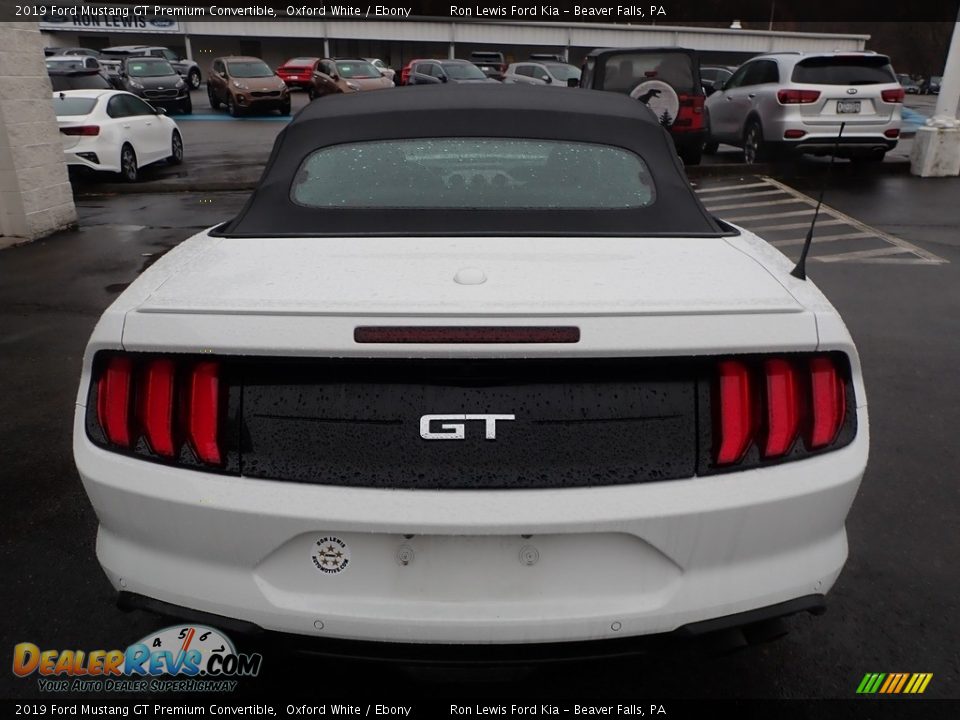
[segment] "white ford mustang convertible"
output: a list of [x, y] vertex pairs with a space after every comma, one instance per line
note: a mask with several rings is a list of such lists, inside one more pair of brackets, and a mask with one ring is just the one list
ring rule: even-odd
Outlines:
[[708, 215], [691, 190], [665, 131], [646, 107], [614, 93], [493, 86], [425, 88], [329, 98], [302, 110], [279, 137], [259, 186], [238, 216], [185, 241], [142, 274], [101, 317], [86, 352], [75, 414], [74, 451], [79, 472], [99, 519], [97, 555], [123, 606], [204, 620], [215, 626], [390, 647], [589, 645], [653, 635], [753, 630], [793, 612], [819, 612], [847, 557], [845, 521], [868, 460], [867, 408], [857, 352], [839, 315], [811, 282], [791, 277], [789, 260], [759, 237]]

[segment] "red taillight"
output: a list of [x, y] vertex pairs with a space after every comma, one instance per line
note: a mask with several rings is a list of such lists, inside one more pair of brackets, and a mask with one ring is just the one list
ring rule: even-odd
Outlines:
[[797, 129], [789, 129], [784, 132], [784, 139], [797, 139], [801, 138], [806, 135], [805, 131]]
[[100, 132], [100, 127], [95, 125], [90, 125], [84, 126], [60, 127], [60, 133], [71, 136], [98, 136]]
[[777, 92], [778, 101], [782, 104], [807, 104], [815, 102], [819, 99], [821, 93], [819, 91], [811, 90], [785, 89]]
[[[830, 355], [785, 357], [770, 356], [755, 360], [722, 360], [717, 363], [712, 401], [713, 421], [713, 465], [754, 467], [768, 461], [799, 457], [837, 444], [846, 420], [846, 382], [836, 358]], [[747, 452], [755, 443], [760, 453]], [[805, 441], [798, 445], [800, 436]]]
[[902, 103], [905, 96], [905, 91], [901, 86], [895, 89], [881, 90], [881, 96], [882, 100], [887, 103]]
[[888, 138], [898, 138], [900, 135], [900, 129], [889, 129], [884, 132], [884, 136]]
[[764, 371], [766, 383], [766, 435], [763, 445], [763, 457], [776, 457], [785, 454], [793, 444], [799, 432], [800, 418], [800, 397], [796, 372], [792, 364], [786, 360], [776, 358], [765, 360]]
[[704, 126], [703, 116], [704, 100], [704, 96], [682, 94], [678, 96], [679, 106], [677, 116], [670, 128], [684, 131], [694, 131], [702, 129]]
[[206, 463], [221, 464], [221, 455], [218, 443], [219, 396], [219, 364], [214, 361], [205, 361], [195, 364], [190, 377], [188, 414], [187, 421], [189, 438], [194, 449], [200, 459]]
[[149, 445], [153, 452], [166, 457], [172, 457], [175, 452], [173, 429], [174, 383], [176, 369], [173, 360], [161, 358], [149, 361], [141, 372], [139, 393], [138, 397], [140, 422]]
[[108, 441], [125, 449], [131, 446], [130, 414], [132, 367], [132, 362], [129, 357], [115, 356], [109, 360], [100, 378], [97, 389], [97, 413], [99, 422]]
[[752, 393], [749, 370], [744, 363], [732, 360], [720, 361], [718, 368], [718, 379], [715, 396], [717, 442], [715, 460], [718, 465], [736, 463], [742, 458], [751, 442], [754, 430]]
[[811, 408], [812, 422], [809, 443], [811, 449], [819, 449], [831, 444], [836, 439], [844, 420], [846, 410], [845, 391], [844, 384], [832, 359], [826, 356], [811, 358], [809, 365], [811, 388]]
[[107, 445], [132, 451], [136, 454], [175, 460], [186, 442], [198, 460], [207, 464], [221, 465], [224, 457], [219, 444], [221, 413], [220, 363], [216, 361], [204, 360], [195, 363], [175, 356], [147, 356], [112, 354], [103, 363], [95, 389], [96, 415]]

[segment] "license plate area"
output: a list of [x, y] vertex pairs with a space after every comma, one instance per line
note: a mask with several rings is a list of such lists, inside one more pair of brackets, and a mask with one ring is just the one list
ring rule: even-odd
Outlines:
[[837, 114], [846, 114], [861, 113], [861, 100], [839, 100], [837, 103]]

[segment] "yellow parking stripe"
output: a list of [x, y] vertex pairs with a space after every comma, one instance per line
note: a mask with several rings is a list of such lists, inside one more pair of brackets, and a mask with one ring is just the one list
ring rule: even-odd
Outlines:
[[917, 691], [919, 693], [923, 693], [926, 689], [933, 676], [933, 673], [926, 673], [924, 679], [922, 683]]
[[907, 694], [912, 693], [914, 687], [917, 683], [918, 676], [917, 674], [913, 674], [910, 679], [905, 688], [903, 692]]

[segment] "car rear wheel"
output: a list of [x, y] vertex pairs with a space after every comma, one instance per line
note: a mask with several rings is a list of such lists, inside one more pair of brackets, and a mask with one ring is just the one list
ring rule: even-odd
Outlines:
[[168, 162], [173, 165], [178, 165], [182, 163], [183, 159], [183, 145], [182, 138], [179, 131], [175, 130], [172, 135], [171, 142], [171, 154], [168, 158]]
[[712, 155], [717, 153], [719, 147], [719, 143], [715, 141], [709, 141], [709, 140], [704, 143], [702, 152], [703, 154]]
[[188, 72], [188, 81], [190, 88], [194, 90], [198, 89], [201, 83], [201, 75], [198, 69], [194, 68]]
[[208, 84], [207, 93], [210, 106], [213, 110], [219, 110], [221, 105], [215, 94]]
[[132, 146], [125, 143], [121, 150], [120, 167], [121, 165], [120, 174], [122, 179], [126, 182], [132, 183], [137, 181], [139, 176], [139, 169], [136, 154]]
[[751, 120], [748, 124], [744, 133], [743, 148], [745, 163], [749, 165], [766, 162], [771, 159], [771, 153], [769, 144], [763, 138], [763, 133], [762, 128], [759, 122], [755, 120]]
[[228, 94], [227, 98], [226, 103], [227, 110], [232, 117], [240, 117], [240, 110], [235, 101], [232, 94]]

